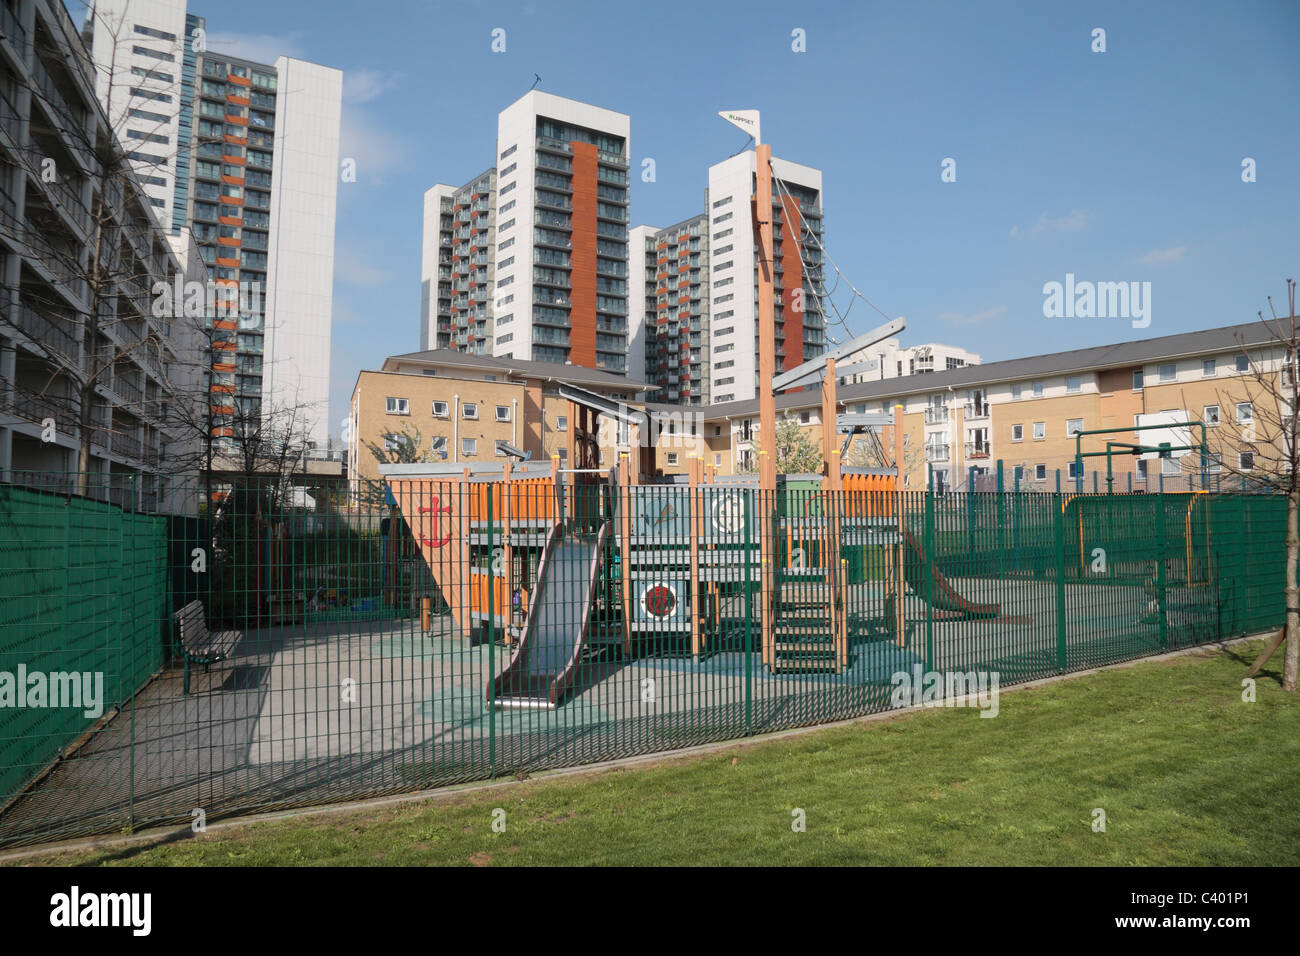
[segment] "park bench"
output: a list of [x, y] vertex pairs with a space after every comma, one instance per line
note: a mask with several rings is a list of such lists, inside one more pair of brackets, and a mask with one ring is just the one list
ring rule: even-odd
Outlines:
[[205, 672], [209, 665], [227, 659], [243, 634], [238, 631], [208, 631], [202, 602], [195, 599], [175, 613], [174, 618], [178, 624], [180, 645], [185, 659], [184, 680], [184, 693], [188, 696], [190, 689], [190, 663], [203, 664]]

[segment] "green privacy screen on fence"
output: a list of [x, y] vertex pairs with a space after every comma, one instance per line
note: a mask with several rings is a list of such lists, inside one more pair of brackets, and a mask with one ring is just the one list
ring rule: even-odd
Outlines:
[[165, 617], [166, 520], [160, 517], [125, 513], [119, 506], [0, 484], [0, 702], [0, 803], [8, 802], [16, 790], [94, 725], [99, 717], [114, 710], [163, 665], [164, 646], [161, 625]]
[[[692, 489], [683, 485], [618, 486], [575, 472], [556, 482], [548, 472], [501, 487], [475, 478], [306, 488], [259, 480], [171, 489], [167, 514], [154, 515], [67, 494], [0, 485], [0, 698], [5, 674], [102, 674], [102, 716], [69, 707], [0, 706], [0, 847], [193, 819], [368, 796], [659, 751], [887, 710], [900, 673], [991, 674], [1005, 685], [1276, 627], [1283, 619], [1285, 500], [1250, 494], [853, 493], [790, 485], [770, 496], [740, 478]], [[197, 600], [202, 632], [189, 631], [190, 689], [173, 613]]]

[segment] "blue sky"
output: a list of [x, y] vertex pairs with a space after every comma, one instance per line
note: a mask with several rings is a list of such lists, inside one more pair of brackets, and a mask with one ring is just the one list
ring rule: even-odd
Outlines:
[[[790, 3], [537, 3], [311, 2], [227, 0], [207, 10], [196, 0], [190, 10], [207, 16], [211, 47], [269, 59], [281, 51], [345, 70], [343, 156], [357, 159], [358, 182], [339, 185], [330, 429], [335, 435], [358, 371], [418, 346], [422, 191], [437, 181], [461, 184], [493, 163], [497, 112], [527, 90], [538, 72], [542, 89], [631, 115], [632, 223], [670, 224], [701, 210], [708, 166], [742, 148], [746, 136], [716, 117], [719, 109], [758, 108], [774, 154], [824, 170], [826, 247], [848, 279], [887, 314], [909, 318], [903, 344], [942, 341], [977, 350], [986, 361], [1248, 321], [1300, 271], [1300, 135], [1294, 109], [1300, 86], [1300, 4], [1292, 0], [1222, 3], [843, 3], [795, 11]], [[1150, 328], [1135, 331], [1124, 319], [1045, 319], [1043, 285], [1069, 274], [1092, 281], [1150, 281]], [[855, 333], [884, 321], [860, 301], [848, 314]], [[656, 160], [656, 182], [636, 177], [646, 156]], [[940, 182], [941, 161], [955, 159], [957, 182]], [[1106, 53], [1091, 52], [1093, 28], [1106, 30]], [[506, 30], [506, 53], [490, 51], [493, 29]], [[1241, 182], [1244, 157], [1256, 161], [1257, 182]], [[806, 52], [791, 51], [794, 29], [806, 31]]]

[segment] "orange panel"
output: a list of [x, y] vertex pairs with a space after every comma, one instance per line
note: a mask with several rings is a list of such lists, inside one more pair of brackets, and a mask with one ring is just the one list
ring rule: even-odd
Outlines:
[[251, 78], [238, 76], [231, 74], [227, 76], [227, 82], [237, 85], [251, 87]]
[[799, 248], [802, 229], [802, 217], [798, 202], [782, 196], [784, 216], [781, 262], [784, 268], [785, 287], [781, 296], [786, 356], [780, 369], [789, 370], [803, 363], [803, 313], [794, 309], [796, 293], [802, 298], [802, 262]]
[[572, 364], [595, 368], [596, 317], [597, 199], [597, 150], [594, 144], [573, 141], [572, 180], [573, 187], [571, 272], [572, 298], [570, 341], [570, 359]]
[[242, 176], [234, 176], [222, 174], [220, 178], [222, 183], [230, 185], [242, 186], [245, 182], [245, 178]]
[[237, 248], [240, 246], [240, 240], [236, 238], [232, 237], [218, 236], [218, 244], [229, 247], [233, 246]]
[[222, 225], [238, 226], [242, 225], [242, 218], [225, 216], [219, 216], [218, 220]]
[[250, 98], [246, 96], [239, 96], [227, 93], [226, 98], [226, 102], [231, 104], [243, 106], [250, 106]]
[[239, 126], [247, 126], [249, 122], [247, 118], [226, 114], [224, 118], [227, 123]]
[[224, 155], [223, 153], [222, 159], [224, 163], [243, 166], [246, 165], [246, 161], [244, 157], [238, 156]]

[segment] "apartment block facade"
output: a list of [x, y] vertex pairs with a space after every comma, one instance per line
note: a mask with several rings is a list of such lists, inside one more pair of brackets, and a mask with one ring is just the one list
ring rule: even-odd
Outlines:
[[[1295, 366], [1259, 323], [1247, 324], [842, 386], [839, 390], [840, 412], [888, 412], [902, 404], [905, 442], [904, 473], [907, 487], [924, 488], [932, 475], [937, 489], [984, 487], [1002, 461], [1004, 487], [1024, 490], [1055, 491], [1058, 470], [1063, 490], [1083, 477], [1086, 490], [1105, 490], [1106, 458], [1086, 457], [1082, 476], [1075, 470], [1076, 431], [1117, 428], [1110, 440], [1139, 444], [1155, 442], [1152, 432], [1129, 431], [1139, 425], [1157, 424], [1168, 416], [1206, 424], [1211, 475], [1230, 470], [1249, 473], [1256, 456], [1265, 456], [1252, 423], [1279, 417], [1270, 393], [1259, 386], [1257, 375], [1286, 377]], [[753, 469], [759, 425], [757, 399], [693, 409], [687, 425], [657, 432], [656, 465], [664, 474], [684, 474], [693, 455], [725, 473]], [[1113, 491], [1156, 491], [1163, 479], [1179, 481], [1201, 473], [1198, 452], [1178, 451], [1165, 458], [1119, 454], [1112, 457]], [[778, 395], [777, 414], [797, 420], [815, 446], [821, 448], [820, 394], [801, 391]], [[860, 458], [866, 442], [857, 437], [845, 460], [849, 464], [880, 464]], [[651, 402], [646, 409], [657, 416], [681, 415], [682, 407]], [[1105, 451], [1106, 436], [1082, 436], [1084, 452]]]
[[[757, 395], [758, 356], [757, 249], [753, 239], [750, 208], [756, 182], [756, 153], [751, 149], [710, 167], [708, 180], [710, 329], [707, 355], [711, 402], [720, 403], [750, 399]], [[819, 170], [773, 157], [774, 186], [770, 200], [773, 218], [777, 372], [790, 369], [824, 352], [826, 345], [826, 322], [823, 299], [823, 260], [822, 177]]]
[[312, 438], [323, 448], [327, 437], [332, 288], [342, 75], [338, 70], [283, 56], [270, 65], [206, 49], [207, 20], [188, 11], [184, 0], [98, 0], [89, 10], [84, 32], [95, 58], [97, 93], [131, 159], [159, 222], [175, 233], [192, 232], [217, 285], [238, 296], [238, 316], [217, 326], [221, 354], [210, 371], [214, 436], [233, 441], [235, 416], [251, 421], [290, 408], [306, 409]]
[[[475, 354], [581, 366], [624, 375], [629, 371], [629, 343], [636, 333], [629, 326], [629, 117], [620, 113], [535, 90], [531, 91], [499, 113], [495, 166], [459, 190], [439, 184], [426, 192], [422, 262], [421, 347], [450, 348]], [[469, 201], [457, 206], [457, 196]]]
[[[0, 262], [6, 293], [0, 305], [0, 479], [23, 481], [25, 472], [68, 473], [83, 469], [82, 450], [88, 448], [87, 488], [117, 498], [133, 486], [136, 507], [157, 507], [165, 497], [177, 456], [191, 439], [170, 413], [192, 393], [200, 346], [182, 325], [154, 314], [150, 285], [155, 280], [205, 280], [207, 271], [190, 237], [172, 237], [157, 223], [147, 185], [123, 169], [103, 169], [100, 157], [113, 154], [115, 132], [95, 93], [95, 70], [74, 23], [58, 0], [3, 0], [0, 4]], [[123, 256], [121, 267], [94, 271], [89, 264], [95, 236], [90, 210], [101, 207], [113, 218], [99, 224]], [[94, 275], [113, 284], [100, 292], [97, 311], [87, 277]], [[50, 160], [58, 175], [45, 176]]]
[[[362, 480], [379, 478], [378, 461], [370, 447], [393, 448], [401, 435], [419, 439], [418, 453], [424, 461], [468, 465], [505, 458], [497, 443], [502, 441], [531, 455], [534, 460], [549, 460], [553, 454], [563, 461], [570, 460], [574, 435], [569, 400], [559, 395], [558, 386], [568, 384], [634, 409], [642, 407], [634, 397], [645, 385], [626, 376], [591, 369], [525, 360], [465, 356], [461, 350], [443, 348], [389, 357], [378, 371], [362, 371], [353, 390], [350, 417], [349, 478]], [[613, 466], [617, 449], [601, 448], [601, 466]]]
[[[492, 355], [495, 275], [496, 169], [492, 167], [459, 188], [438, 184], [426, 191], [423, 231], [421, 309], [421, 349], [453, 348], [475, 355]], [[512, 294], [503, 297], [508, 305], [513, 301]]]

